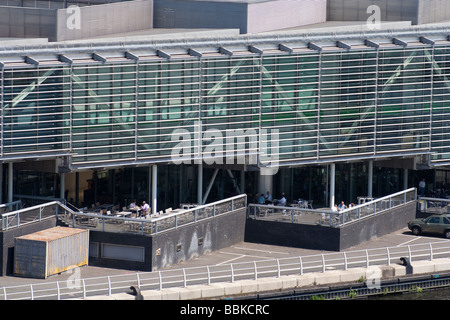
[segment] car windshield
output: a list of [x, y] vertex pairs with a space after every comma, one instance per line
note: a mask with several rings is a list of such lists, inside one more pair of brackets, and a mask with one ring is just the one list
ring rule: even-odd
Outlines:
[[430, 217], [427, 221], [427, 223], [440, 223], [440, 218], [438, 217]]

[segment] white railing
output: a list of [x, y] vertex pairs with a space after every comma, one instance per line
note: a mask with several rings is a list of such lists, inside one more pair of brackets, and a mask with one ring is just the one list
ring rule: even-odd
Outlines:
[[45, 283], [38, 283], [0, 288], [0, 300], [33, 300], [38, 299], [51, 300], [59, 300], [75, 298], [85, 298], [89, 296], [98, 296], [129, 292], [131, 286], [135, 286], [142, 290], [160, 290], [173, 287], [185, 287], [190, 285], [207, 284], [222, 282], [234, 282], [240, 280], [255, 280], [266, 277], [278, 277], [288, 275], [300, 275], [310, 272], [323, 272], [329, 270], [345, 270], [356, 267], [366, 267], [380, 265], [389, 265], [401, 262], [401, 258], [407, 257], [411, 262], [419, 260], [432, 260], [438, 258], [450, 258], [450, 241], [445, 241], [430, 243], [362, 250], [302, 256], [219, 265], [196, 267], [100, 277], [81, 279], [71, 276], [71, 280]]
[[429, 214], [450, 214], [450, 199], [440, 198], [423, 197], [419, 197], [418, 202], [418, 211]]
[[333, 227], [339, 227], [352, 222], [374, 215], [417, 200], [417, 192], [416, 188], [411, 188], [396, 193], [369, 201], [341, 211], [335, 212], [328, 209], [311, 209], [294, 206], [289, 207], [272, 205], [248, 204], [248, 213], [249, 217], [254, 219], [269, 218], [275, 218], [279, 221], [283, 221], [295, 223], [308, 224], [318, 224]]
[[172, 213], [163, 214], [162, 216], [143, 218], [128, 218], [104, 215], [93, 213], [75, 212], [73, 211], [68, 215], [64, 217], [60, 214], [60, 218], [64, 218], [65, 222], [76, 228], [88, 228], [93, 230], [125, 233], [146, 234], [155, 234], [185, 225], [207, 219], [242, 208], [246, 208], [247, 204], [247, 198], [246, 193], [211, 203], [197, 206], [189, 209], [177, 210]]
[[52, 201], [47, 203], [34, 206], [13, 211], [14, 212], [6, 213], [1, 215], [1, 227], [3, 231], [9, 230], [9, 229], [44, 220], [49, 218], [54, 217], [59, 213], [73, 213], [74, 211], [58, 201]]

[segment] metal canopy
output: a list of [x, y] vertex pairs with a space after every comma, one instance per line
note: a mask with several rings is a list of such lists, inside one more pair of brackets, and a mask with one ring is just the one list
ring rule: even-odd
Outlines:
[[385, 33], [347, 33], [328, 35], [304, 35], [294, 38], [291, 34], [277, 37], [246, 36], [244, 40], [239, 37], [231, 39], [212, 39], [208, 41], [204, 39], [172, 41], [165, 43], [151, 43], [121, 42], [120, 46], [113, 43], [96, 45], [92, 44], [69, 46], [46, 46], [22, 48], [20, 54], [13, 48], [4, 48], [0, 53], [0, 68], [17, 68], [33, 66], [51, 66], [64, 64], [73, 65], [81, 65], [114, 62], [135, 63], [139, 61], [152, 61], [164, 59], [191, 59], [208, 57], [258, 55], [270, 54], [319, 53], [326, 51], [377, 49], [384, 48], [414, 47], [450, 45], [450, 36], [446, 30], [419, 33], [415, 30], [408, 31], [402, 30], [394, 37], [395, 32]]

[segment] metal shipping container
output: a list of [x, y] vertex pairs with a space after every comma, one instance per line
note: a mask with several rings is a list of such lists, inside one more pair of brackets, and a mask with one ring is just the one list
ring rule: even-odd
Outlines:
[[64, 227], [55, 227], [49, 229], [30, 234], [15, 238], [14, 257], [14, 274], [27, 277], [42, 278], [47, 278], [48, 276], [88, 264], [89, 236], [89, 230]]

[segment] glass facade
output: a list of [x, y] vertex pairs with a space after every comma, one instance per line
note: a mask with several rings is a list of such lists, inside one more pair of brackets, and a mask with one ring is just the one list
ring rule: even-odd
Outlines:
[[[431, 162], [437, 164], [448, 161], [450, 154], [449, 126], [448, 47], [420, 45], [413, 47], [393, 46], [346, 50], [336, 48], [319, 51], [311, 50], [288, 54], [282, 52], [258, 54], [247, 52], [231, 56], [218, 54], [199, 58], [187, 55], [174, 55], [171, 60], [152, 56], [144, 57], [138, 61], [124, 59], [101, 63], [88, 59], [80, 59], [69, 65], [62, 63], [48, 66], [4, 65], [1, 78], [2, 128], [1, 157], [12, 157], [30, 153], [72, 153], [72, 166], [89, 168], [101, 164], [170, 161], [172, 151], [179, 141], [174, 141], [172, 134], [176, 129], [185, 129], [191, 133], [187, 142], [192, 145], [198, 140], [193, 129], [196, 123], [200, 124], [201, 152], [208, 144], [207, 130], [218, 130], [225, 135], [226, 130], [252, 129], [247, 133], [258, 140], [262, 129], [278, 132], [278, 144], [267, 151], [279, 159], [281, 167], [285, 163], [319, 163], [357, 155], [361, 158], [412, 152], [431, 152]], [[259, 152], [262, 147], [248, 144], [239, 144], [239, 153]], [[182, 154], [189, 159], [198, 152], [192, 148], [192, 153]], [[224, 140], [221, 148], [227, 148]]]
[[[114, 169], [115, 183], [130, 173], [117, 172], [128, 165], [170, 164], [180, 140], [174, 139], [174, 131], [184, 130], [183, 143], [189, 147], [182, 155], [186, 164], [199, 157], [212, 157], [220, 164], [224, 154], [206, 152], [216, 134], [222, 135], [215, 141], [219, 150], [225, 151], [234, 140], [224, 139], [230, 131], [243, 130], [249, 139], [233, 146], [235, 154], [269, 154], [296, 179], [297, 171], [288, 167], [306, 164], [316, 166], [332, 162], [430, 154], [430, 165], [441, 166], [450, 163], [450, 88], [448, 79], [450, 71], [450, 45], [445, 41], [433, 46], [416, 40], [406, 46], [387, 42], [378, 46], [358, 45], [350, 49], [323, 45], [321, 50], [299, 47], [289, 52], [274, 49], [258, 51], [248, 49], [207, 51], [201, 55], [192, 53], [180, 43], [179, 48], [167, 56], [148, 51], [137, 53], [132, 58], [124, 52], [104, 53], [104, 59], [98, 59], [86, 46], [86, 54], [70, 58], [71, 64], [57, 56], [28, 59], [23, 62], [4, 62], [1, 71], [1, 139], [0, 160], [67, 156], [72, 170], [103, 170]], [[302, 173], [314, 176], [316, 183], [323, 184], [326, 178], [326, 166]], [[142, 197], [148, 198], [149, 191], [147, 166], [142, 185]], [[318, 185], [308, 191], [324, 201], [322, 186]], [[266, 150], [262, 140], [264, 130], [278, 134], [269, 138]], [[289, 189], [294, 199], [301, 194], [293, 181]], [[126, 201], [138, 194], [126, 194], [119, 188], [113, 188]], [[187, 183], [188, 177], [176, 166], [180, 176], [177, 183]], [[178, 192], [177, 201], [182, 202], [187, 192]], [[267, 160], [259, 158], [258, 165], [268, 164]], [[219, 198], [223, 191], [212, 189]], [[285, 174], [282, 170], [275, 180]], [[355, 191], [361, 186], [352, 184]], [[352, 174], [352, 179], [362, 179]]]

